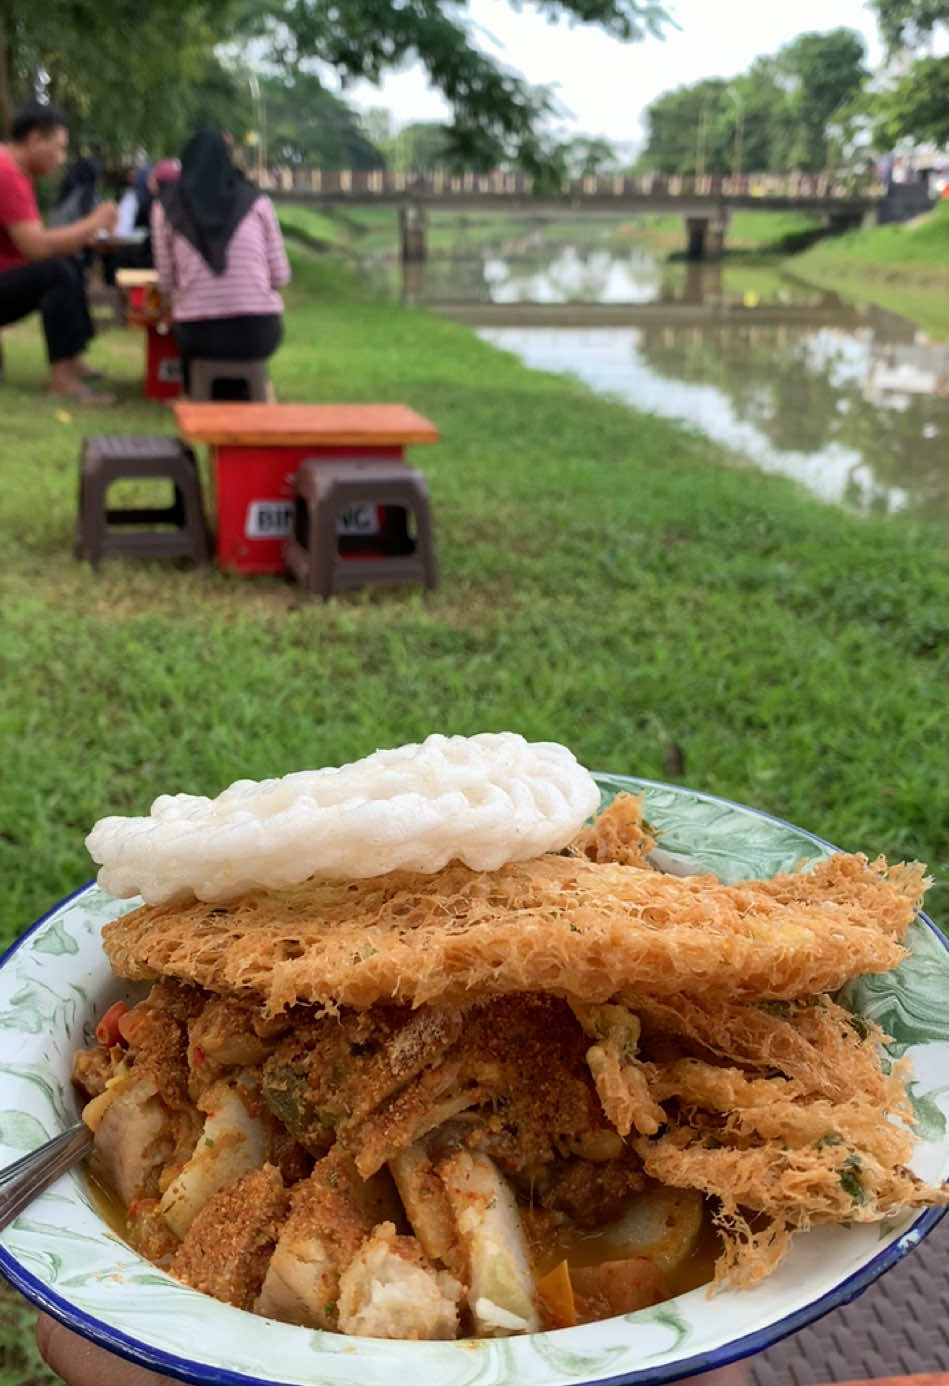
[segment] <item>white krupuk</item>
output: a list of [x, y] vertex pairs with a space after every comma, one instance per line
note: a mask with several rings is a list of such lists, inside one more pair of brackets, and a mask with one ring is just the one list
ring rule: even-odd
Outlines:
[[488, 870], [562, 848], [600, 804], [597, 784], [566, 747], [555, 743], [530, 743], [518, 734], [503, 731], [470, 737], [431, 735], [422, 743], [379, 751], [351, 764], [262, 781], [238, 780], [214, 799], [185, 794], [159, 796], [147, 818], [108, 817], [98, 821], [86, 839], [86, 847], [99, 866], [99, 887], [117, 897], [142, 896], [150, 905], [185, 899], [228, 900], [255, 888], [281, 888], [310, 878], [365, 878], [400, 869], [432, 873], [456, 859], [477, 870]]

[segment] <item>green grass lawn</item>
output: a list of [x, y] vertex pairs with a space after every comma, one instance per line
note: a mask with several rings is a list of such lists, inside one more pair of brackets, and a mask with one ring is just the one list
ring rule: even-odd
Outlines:
[[[450, 321], [377, 299], [340, 259], [296, 253], [286, 341], [272, 368], [283, 400], [401, 400], [435, 420], [441, 443], [411, 454], [431, 484], [442, 583], [429, 599], [414, 589], [374, 589], [321, 604], [281, 579], [248, 579], [161, 562], [106, 560], [98, 576], [72, 558], [78, 451], [84, 433], [172, 431], [170, 411], [141, 400], [142, 339], [128, 330], [103, 335], [93, 356], [120, 383], [121, 403], [110, 411], [65, 410], [43, 396], [41, 347], [33, 324], [5, 332], [3, 488], [0, 517], [0, 730], [5, 752], [0, 809], [0, 936], [6, 941], [92, 873], [82, 837], [103, 813], [143, 813], [160, 791], [217, 792], [232, 780], [340, 762], [430, 733], [509, 729], [566, 743], [590, 767], [662, 778], [679, 748], [686, 764], [679, 781], [768, 809], [851, 849], [925, 859], [938, 879], [930, 900], [937, 917], [949, 917], [949, 744], [945, 732], [945, 692], [949, 661], [949, 549], [944, 531], [902, 519], [859, 519], [822, 504], [788, 482], [739, 468], [697, 435], [600, 398], [565, 378], [533, 372]], [[41, 1379], [23, 1357], [23, 1333], [11, 1327], [0, 1341], [0, 1383], [15, 1386]]]
[[348, 250], [352, 244], [354, 232], [352, 225], [347, 221], [301, 205], [289, 203], [277, 204], [278, 220], [285, 237], [289, 236], [313, 248], [322, 249]]
[[827, 239], [795, 259], [792, 266], [797, 274], [821, 286], [838, 290], [844, 297], [862, 299], [908, 317], [941, 341], [949, 339], [949, 201], [943, 199], [930, 214], [911, 223], [868, 228]]
[[119, 380], [124, 402], [110, 411], [63, 411], [40, 393], [41, 352], [33, 326], [5, 333], [8, 381], [3, 388], [6, 429], [0, 580], [2, 599], [0, 723], [8, 753], [0, 811], [0, 861], [6, 881], [0, 935], [7, 938], [90, 873], [81, 837], [102, 812], [142, 812], [156, 793], [174, 788], [213, 793], [232, 779], [334, 762], [435, 731], [509, 727], [567, 742], [589, 765], [659, 776], [670, 745], [684, 748], [687, 782], [762, 806], [852, 847], [922, 855], [941, 873], [949, 860], [949, 745], [941, 734], [949, 625], [949, 560], [943, 535], [897, 519], [858, 519], [820, 504], [788, 482], [727, 466], [706, 440], [600, 399], [566, 379], [530, 371], [451, 322], [372, 298], [340, 261], [298, 255], [286, 343], [273, 365], [282, 399], [403, 400], [438, 422], [443, 442], [413, 455], [431, 482], [443, 582], [428, 601], [416, 589], [375, 590], [320, 604], [281, 579], [245, 579], [153, 561], [107, 560], [98, 576], [71, 557], [76, 461], [83, 433], [172, 430], [170, 410], [139, 400], [142, 339], [130, 331], [104, 335], [94, 355]]

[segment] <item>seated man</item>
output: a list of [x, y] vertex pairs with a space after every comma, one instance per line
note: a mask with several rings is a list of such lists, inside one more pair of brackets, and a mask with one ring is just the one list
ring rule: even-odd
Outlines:
[[107, 402], [108, 397], [94, 395], [87, 380], [93, 373], [81, 356], [94, 332], [88, 308], [82, 271], [75, 253], [95, 241], [99, 232], [113, 229], [116, 217], [115, 203], [102, 203], [73, 224], [49, 229], [41, 223], [32, 179], [51, 174], [64, 164], [68, 140], [65, 117], [51, 107], [31, 103], [15, 113], [9, 146], [0, 146], [0, 327], [15, 322], [37, 310], [41, 312], [50, 366], [49, 392], [87, 402]]

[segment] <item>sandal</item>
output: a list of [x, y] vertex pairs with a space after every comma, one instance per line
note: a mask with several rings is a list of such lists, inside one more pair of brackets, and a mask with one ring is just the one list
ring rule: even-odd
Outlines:
[[116, 395], [108, 392], [98, 392], [83, 383], [67, 391], [49, 391], [49, 397], [55, 400], [69, 401], [76, 405], [105, 407], [115, 404], [117, 400]]

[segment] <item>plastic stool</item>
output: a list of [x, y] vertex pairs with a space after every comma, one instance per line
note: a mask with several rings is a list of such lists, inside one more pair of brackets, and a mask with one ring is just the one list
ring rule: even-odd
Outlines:
[[201, 402], [216, 400], [243, 400], [247, 402], [268, 402], [269, 379], [266, 360], [218, 360], [192, 357], [189, 368], [190, 383], [188, 395], [192, 401]]
[[[286, 566], [311, 591], [327, 598], [335, 591], [372, 584], [419, 582], [431, 591], [438, 583], [428, 490], [422, 473], [396, 461], [377, 461], [304, 459], [296, 473], [293, 528], [284, 548]], [[414, 544], [405, 527], [396, 538], [396, 548], [408, 548], [408, 552], [387, 552], [385, 529], [377, 542], [379, 551], [366, 553], [340, 553], [339, 518], [348, 508], [361, 505], [390, 507], [415, 517]]]
[[[76, 553], [97, 569], [104, 553], [118, 553], [139, 556], [184, 556], [200, 564], [210, 559], [210, 542], [194, 452], [178, 439], [167, 436], [95, 436], [84, 439], [81, 449]], [[165, 508], [107, 508], [107, 491], [114, 481], [144, 478], [168, 479], [174, 484], [175, 504]], [[175, 528], [122, 532], [109, 526], [171, 525]]]

